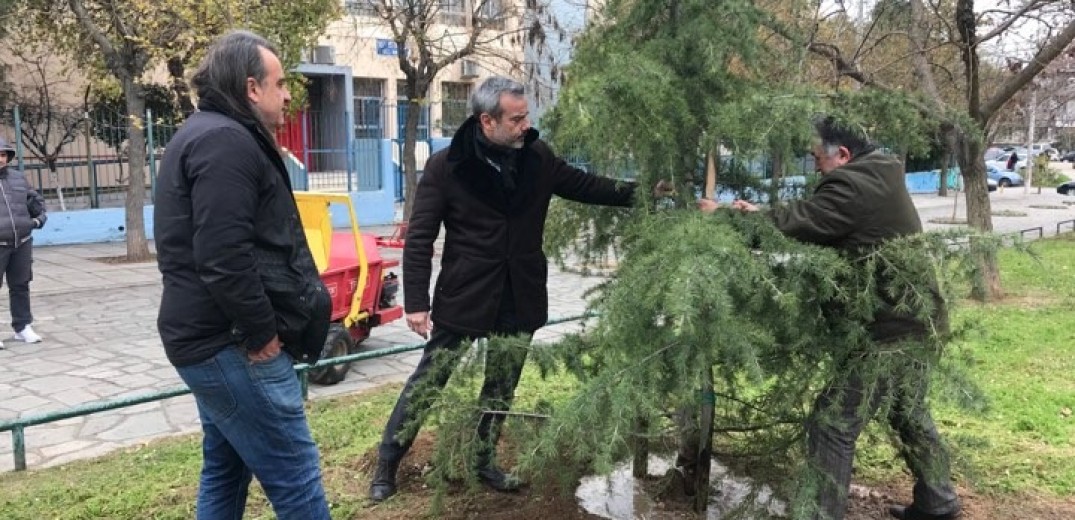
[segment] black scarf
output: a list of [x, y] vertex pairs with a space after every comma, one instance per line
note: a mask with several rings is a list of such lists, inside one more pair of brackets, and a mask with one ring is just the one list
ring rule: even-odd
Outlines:
[[492, 166], [499, 171], [503, 189], [508, 193], [514, 192], [517, 184], [515, 179], [521, 154], [521, 149], [496, 144], [489, 141], [482, 131], [480, 126], [475, 126], [474, 130], [476, 134], [476, 152], [478, 157]]

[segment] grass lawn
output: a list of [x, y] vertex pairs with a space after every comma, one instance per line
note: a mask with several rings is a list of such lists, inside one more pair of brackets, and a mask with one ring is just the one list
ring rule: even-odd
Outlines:
[[[1040, 261], [1005, 250], [1001, 257], [1006, 299], [986, 305], [965, 304], [957, 317], [981, 320], [985, 332], [969, 337], [966, 347], [973, 357], [971, 375], [988, 396], [988, 406], [979, 412], [963, 411], [943, 399], [934, 399], [934, 416], [947, 440], [956, 448], [959, 486], [989, 500], [1011, 503], [1029, 499], [1064, 507], [1075, 516], [1075, 455], [1075, 312], [1075, 240], [1064, 238], [1034, 243]], [[186, 436], [59, 467], [0, 475], [0, 518], [11, 519], [192, 518], [200, 461], [199, 436]], [[354, 396], [309, 403], [310, 422], [322, 453], [325, 482], [335, 518], [414, 518], [429, 505], [429, 493], [422, 494], [420, 484], [413, 484], [413, 492], [374, 509], [365, 502], [370, 454], [398, 391], [398, 385]], [[864, 484], [906, 486], [905, 468], [888, 444], [885, 431], [874, 426], [860, 445], [855, 478]], [[571, 382], [561, 379], [543, 383], [529, 368], [518, 393], [521, 410], [570, 391]], [[247, 518], [272, 518], [272, 514], [257, 486], [252, 486]], [[498, 498], [507, 507], [524, 507]], [[1056, 518], [1073, 518], [1061, 512]]]

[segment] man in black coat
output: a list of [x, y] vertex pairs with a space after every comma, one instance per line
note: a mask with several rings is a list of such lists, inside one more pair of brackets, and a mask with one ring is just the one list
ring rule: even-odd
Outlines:
[[203, 431], [203, 464], [196, 506], [197, 520], [242, 518], [251, 477], [256, 476], [279, 519], [326, 520], [330, 516], [321, 481], [318, 451], [306, 421], [301, 386], [293, 368], [293, 359], [311, 360], [307, 354], [320, 352], [327, 333], [331, 303], [307, 246], [287, 172], [272, 132], [283, 124], [290, 97], [277, 53], [266, 40], [247, 31], [229, 32], [213, 44], [191, 81], [199, 96], [199, 111], [191, 116], [168, 144], [156, 188], [154, 226], [159, 268], [164, 279], [158, 326], [167, 357], [195, 396]]
[[[863, 427], [886, 399], [890, 400], [887, 419], [901, 439], [904, 458], [916, 479], [911, 507], [893, 506], [889, 513], [903, 520], [947, 520], [959, 517], [961, 506], [950, 477], [949, 460], [925, 401], [930, 373], [928, 363], [905, 354], [891, 356], [892, 360], [907, 359], [896, 374], [878, 377], [872, 386], [867, 361], [873, 353], [862, 353], [862, 358], [845, 366], [846, 377], [829, 385], [818, 397], [806, 425], [808, 461], [821, 473], [817, 488], [818, 519], [839, 520], [845, 516], [855, 445]], [[822, 178], [811, 197], [774, 208], [769, 213], [777, 228], [787, 235], [800, 241], [831, 247], [856, 257], [890, 239], [922, 232], [921, 222], [906, 186], [904, 169], [898, 159], [875, 149], [865, 137], [827, 118], [817, 123], [818, 141], [812, 151]], [[927, 323], [889, 308], [880, 308], [866, 326], [878, 351], [899, 352], [902, 347], [919, 348], [911, 344], [925, 340], [931, 328], [947, 329], [947, 314], [943, 300], [937, 295], [934, 317]], [[757, 206], [738, 199], [731, 207], [748, 212], [758, 211]], [[710, 212], [717, 207], [715, 202], [704, 200], [699, 203], [703, 211]], [[877, 287], [884, 287], [885, 281], [879, 278]]]
[[[450, 147], [430, 157], [419, 184], [406, 238], [403, 260], [406, 320], [411, 330], [429, 339], [420, 362], [406, 384], [386, 426], [379, 449], [379, 461], [370, 489], [370, 499], [380, 502], [396, 493], [396, 472], [415, 435], [403, 432], [407, 424], [420, 419], [428, 403], [415, 401], [414, 391], [420, 384], [436, 390], [446, 385], [452, 367], [433, 369], [437, 352], [456, 350], [466, 341], [491, 335], [532, 335], [548, 318], [547, 261], [542, 249], [545, 220], [552, 195], [586, 203], [617, 206], [631, 206], [636, 185], [592, 175], [573, 167], [555, 155], [531, 127], [524, 86], [510, 78], [494, 77], [481, 84], [471, 97], [472, 116], [456, 131]], [[493, 411], [507, 411], [523, 368], [525, 356], [489, 352], [480, 400]], [[514, 491], [518, 483], [498, 469], [493, 459], [501, 416], [486, 413], [479, 419], [478, 434], [484, 445], [475, 469], [481, 481], [498, 491]], [[441, 267], [430, 306], [429, 294], [433, 245], [443, 224], [446, 232]]]

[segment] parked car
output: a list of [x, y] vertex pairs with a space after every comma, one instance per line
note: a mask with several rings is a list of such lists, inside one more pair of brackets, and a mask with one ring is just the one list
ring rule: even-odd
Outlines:
[[1002, 170], [998, 168], [993, 164], [987, 164], [986, 169], [987, 177], [995, 181], [999, 187], [1003, 187], [1020, 186], [1025, 182], [1021, 175], [1013, 171]]
[[[1027, 155], [1025, 149], [1015, 149], [1010, 151], [1006, 151], [996, 159], [991, 161], [986, 161], [987, 168], [992, 166], [1001, 171], [1017, 172], [1026, 167], [1027, 161], [1026, 162]], [[1012, 164], [1011, 157], [1013, 153], [1016, 157], [1013, 167], [1009, 168], [1009, 164]]]
[[989, 178], [987, 178], [987, 187], [989, 192], [992, 192], [997, 191], [998, 187], [997, 181], [993, 179]]
[[1060, 156], [1059, 160], [1061, 161], [1068, 162], [1075, 162], [1075, 151], [1070, 151]]
[[1075, 195], [1075, 181], [1070, 181], [1060, 184], [1057, 188], [1057, 193], [1063, 195]]
[[985, 151], [984, 156], [985, 161], [993, 161], [998, 159], [1001, 155], [1005, 154], [1005, 150], [1001, 148], [995, 147], [990, 147]]

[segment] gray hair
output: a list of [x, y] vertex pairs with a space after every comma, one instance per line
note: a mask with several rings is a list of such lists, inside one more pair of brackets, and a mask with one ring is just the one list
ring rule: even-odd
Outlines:
[[214, 108], [239, 121], [263, 126], [247, 95], [247, 78], [253, 78], [260, 83], [267, 77], [267, 71], [261, 53], [261, 47], [278, 56], [277, 50], [264, 38], [252, 32], [240, 30], [236, 30], [223, 35], [213, 43], [192, 78], [192, 83], [200, 100], [211, 103]]
[[495, 76], [487, 79], [471, 94], [470, 104], [472, 113], [476, 117], [485, 112], [497, 120], [504, 113], [500, 103], [501, 96], [506, 93], [517, 96], [524, 96], [526, 92], [525, 86], [519, 82], [506, 77]]

